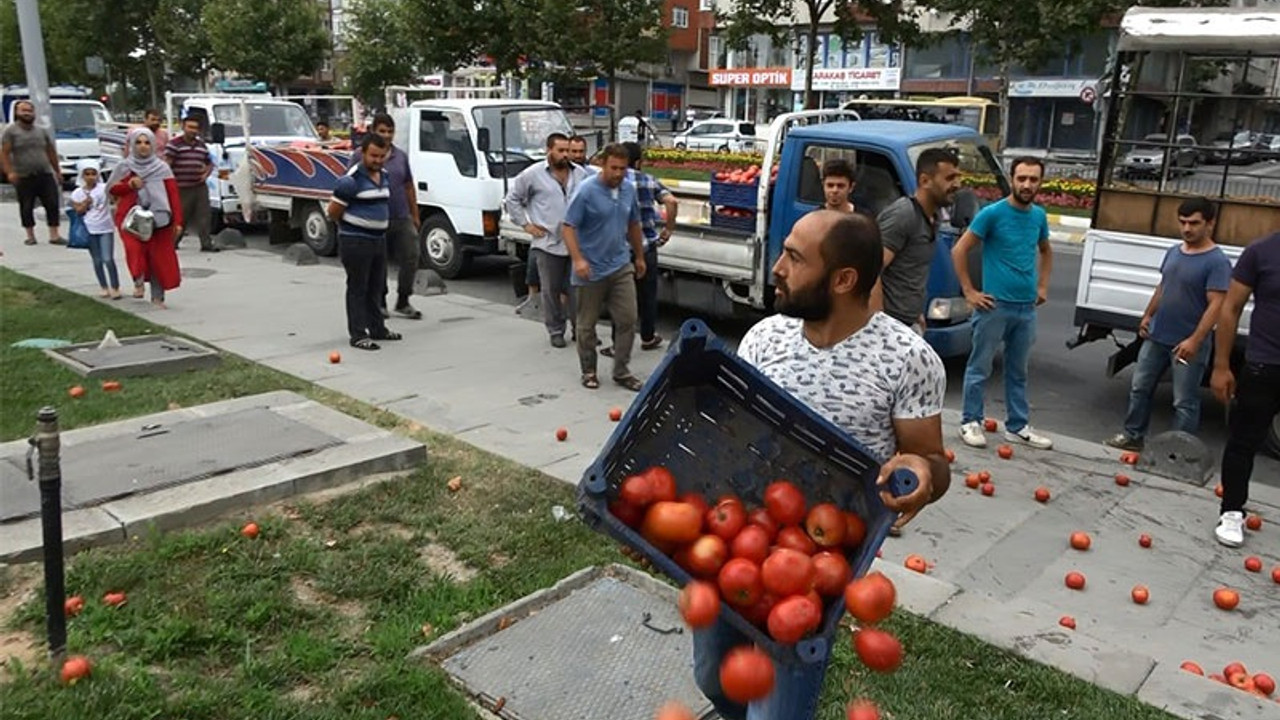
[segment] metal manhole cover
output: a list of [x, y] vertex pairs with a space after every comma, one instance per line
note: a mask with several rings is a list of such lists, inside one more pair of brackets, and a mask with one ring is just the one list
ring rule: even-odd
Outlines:
[[165, 374], [215, 367], [220, 364], [220, 357], [215, 350], [186, 339], [172, 336], [147, 335], [121, 338], [115, 346], [99, 348], [99, 341], [71, 345], [44, 350], [46, 354], [86, 378], [118, 378]]

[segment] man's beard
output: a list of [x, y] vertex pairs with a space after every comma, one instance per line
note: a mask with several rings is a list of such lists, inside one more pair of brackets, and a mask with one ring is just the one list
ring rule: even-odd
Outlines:
[[827, 275], [822, 281], [807, 288], [795, 290], [787, 288], [783, 282], [778, 283], [780, 289], [786, 290], [785, 294], [775, 294], [775, 309], [783, 315], [807, 321], [818, 321], [825, 320], [830, 316], [832, 309], [832, 301], [830, 296], [831, 276]]
[[1031, 204], [1035, 199], [1037, 193], [1034, 191], [1019, 191], [1015, 193], [1019, 201], [1025, 204]]
[[567, 157], [561, 156], [562, 157], [555, 158], [550, 161], [551, 167], [558, 169], [563, 169], [569, 167], [571, 163]]

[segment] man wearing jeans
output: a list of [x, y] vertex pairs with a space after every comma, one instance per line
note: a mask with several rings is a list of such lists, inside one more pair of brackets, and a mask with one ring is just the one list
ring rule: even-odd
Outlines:
[[552, 347], [565, 348], [566, 321], [574, 315], [570, 281], [572, 270], [568, 249], [563, 238], [562, 225], [570, 197], [589, 176], [588, 172], [570, 162], [570, 140], [565, 134], [551, 133], [546, 140], [547, 158], [523, 170], [511, 183], [503, 205], [508, 217], [532, 237], [529, 266], [535, 270], [526, 274], [532, 300], [535, 284], [539, 288], [544, 322]]
[[[1033, 431], [1028, 424], [1029, 409], [1026, 392], [1029, 357], [1036, 333], [1036, 308], [1047, 300], [1052, 258], [1046, 211], [1034, 203], [1043, 178], [1043, 161], [1033, 157], [1019, 157], [1012, 162], [1013, 194], [979, 212], [952, 251], [953, 265], [966, 298], [974, 309], [972, 349], [964, 377], [961, 438], [968, 446], [986, 447], [983, 425], [985, 386], [997, 351], [1003, 346], [1007, 415], [1004, 438], [1042, 449], [1052, 449], [1052, 440]], [[976, 289], [968, 270], [968, 253], [978, 242], [983, 244], [983, 290]]]
[[599, 173], [579, 185], [566, 210], [563, 226], [563, 235], [573, 266], [572, 284], [577, 291], [576, 339], [584, 388], [599, 388], [597, 373], [596, 326], [603, 309], [607, 304], [616, 335], [612, 375], [615, 383], [632, 391], [639, 391], [643, 384], [629, 369], [637, 317], [635, 278], [643, 278], [646, 270], [639, 210], [635, 185], [625, 180], [629, 156], [623, 144], [611, 144], [603, 151], [604, 164]]
[[[1236, 548], [1243, 544], [1244, 506], [1248, 499], [1248, 491], [1255, 456], [1280, 412], [1280, 232], [1276, 232], [1247, 246], [1234, 267], [1231, 281], [1219, 315], [1211, 386], [1218, 398], [1230, 406], [1227, 443], [1223, 453], [1221, 476], [1223, 494], [1215, 536], [1221, 544]], [[1230, 358], [1241, 314], [1251, 295], [1254, 302], [1244, 362], [1237, 379], [1231, 369]]]
[[1205, 342], [1214, 329], [1231, 274], [1230, 261], [1212, 239], [1216, 213], [1214, 205], [1205, 198], [1193, 198], [1183, 202], [1177, 211], [1183, 243], [1168, 250], [1161, 265], [1161, 278], [1140, 322], [1139, 334], [1145, 339], [1140, 349], [1132, 379], [1128, 409], [1123, 432], [1104, 441], [1107, 446], [1134, 451], [1142, 449], [1151, 414], [1151, 398], [1162, 375], [1172, 366], [1176, 430], [1192, 434], [1198, 431], [1200, 416], [1200, 385], [1206, 369], [1212, 342]]

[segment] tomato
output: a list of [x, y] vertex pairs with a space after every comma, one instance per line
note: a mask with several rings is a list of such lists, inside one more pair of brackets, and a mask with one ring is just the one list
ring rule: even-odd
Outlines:
[[696, 629], [708, 627], [714, 623], [719, 614], [721, 605], [718, 591], [715, 585], [709, 582], [694, 580], [689, 583], [681, 590], [678, 600], [678, 607], [682, 617], [690, 627]]
[[744, 704], [766, 697], [774, 689], [775, 673], [772, 661], [763, 651], [753, 647], [744, 646], [730, 650], [722, 661], [719, 673], [721, 688], [727, 698], [735, 703]]
[[786, 480], [779, 480], [769, 485], [766, 489], [764, 495], [764, 503], [770, 515], [782, 526], [792, 526], [801, 524], [805, 520], [806, 506], [804, 496], [796, 486]]
[[688, 568], [692, 574], [702, 577], [715, 577], [727, 559], [729, 552], [728, 547], [724, 540], [714, 535], [703, 535], [694, 542], [688, 549]]
[[86, 391], [82, 386], [77, 385], [70, 388], [68, 392], [71, 398], [79, 398], [84, 396]]
[[1238, 606], [1239, 602], [1239, 594], [1234, 590], [1223, 587], [1215, 590], [1213, 594], [1213, 601], [1218, 608], [1229, 611]]
[[990, 472], [986, 470], [983, 470], [978, 473], [978, 477], [979, 481], [983, 484], [987, 483], [991, 481], [992, 476]]
[[1246, 528], [1252, 531], [1260, 531], [1264, 522], [1260, 515], [1252, 514], [1247, 517], [1245, 522]]
[[1141, 605], [1146, 604], [1149, 599], [1149, 589], [1142, 585], [1136, 585], [1131, 592], [1131, 596], [1134, 603]]
[[993, 419], [985, 419], [983, 424], [986, 432], [995, 432], [997, 428], [997, 422]]
[[1090, 547], [1091, 543], [1091, 537], [1085, 532], [1078, 531], [1072, 533], [1069, 539], [1070, 545], [1073, 549], [1084, 551]]
[[673, 701], [664, 705], [659, 711], [654, 720], [697, 720], [697, 716], [687, 707], [681, 703]]
[[659, 501], [650, 506], [645, 515], [641, 533], [647, 538], [652, 538], [662, 542], [681, 544], [691, 543], [699, 537], [703, 520], [699, 515], [696, 507], [684, 503], [665, 501]]
[[1244, 561], [1244, 566], [1247, 571], [1256, 573], [1261, 572], [1263, 565], [1262, 560], [1255, 556], [1249, 556]]
[[953, 464], [955, 462], [956, 458], [955, 452], [951, 448], [946, 448], [944, 452], [946, 458], [949, 464]]
[[747, 517], [749, 524], [758, 526], [762, 528], [767, 532], [770, 544], [774, 542], [779, 531], [779, 525], [769, 513], [767, 509], [762, 507], [751, 511]]
[[678, 493], [677, 487], [674, 477], [668, 469], [662, 466], [652, 466], [641, 474], [649, 479], [653, 501], [675, 501]]
[[821, 622], [821, 609], [808, 596], [796, 595], [784, 599], [774, 606], [768, 615], [767, 624], [770, 636], [780, 643], [793, 644], [801, 639]]
[[706, 524], [709, 531], [726, 541], [730, 541], [746, 526], [746, 511], [739, 500], [723, 500], [706, 513]]
[[83, 611], [85, 604], [83, 597], [77, 595], [66, 598], [64, 602], [64, 612], [67, 617], [74, 617], [78, 615]]
[[846, 531], [846, 520], [841, 510], [832, 503], [822, 503], [811, 508], [805, 520], [805, 528], [810, 536], [819, 547], [835, 547], [840, 545], [844, 538]]
[[896, 670], [901, 664], [903, 651], [900, 643], [897, 638], [887, 632], [872, 628], [864, 628], [857, 631], [854, 636], [854, 643], [855, 649], [861, 661], [871, 670], [883, 673], [890, 673]]
[[997, 449], [998, 456], [1003, 459], [1012, 459], [1014, 452], [1011, 446], [1002, 444]]
[[700, 516], [705, 516], [710, 507], [706, 500], [699, 494], [695, 492], [689, 492], [679, 496], [678, 501], [691, 505], [698, 509]]
[[847, 561], [843, 555], [837, 552], [824, 551], [816, 554], [813, 558], [814, 574], [814, 588], [822, 597], [835, 597], [840, 595], [848, 584], [852, 577], [852, 571]]
[[756, 603], [749, 607], [744, 608], [739, 606], [738, 610], [745, 618], [754, 625], [767, 629], [767, 622], [769, 614], [777, 603], [777, 597], [765, 592]]
[[690, 552], [692, 545], [686, 545], [681, 547], [677, 547], [673, 552], [663, 549], [664, 554], [670, 555], [675, 563], [692, 575], [697, 575], [693, 569]]
[[843, 539], [843, 546], [852, 549], [860, 546], [865, 538], [866, 532], [866, 524], [856, 512], [846, 511], [844, 515], [846, 527], [845, 533]]
[[880, 720], [881, 718], [878, 708], [872, 700], [862, 699], [852, 701], [848, 706], [846, 713], [847, 720]]
[[106, 392], [113, 392], [121, 390], [122, 386], [120, 382], [116, 381], [106, 381], [102, 383], [102, 390]]
[[1037, 502], [1043, 503], [1047, 503], [1051, 495], [1048, 488], [1042, 486], [1036, 488], [1034, 492], [1034, 497]]
[[1084, 575], [1076, 571], [1070, 571], [1065, 577], [1065, 583], [1068, 588], [1075, 590], [1082, 590], [1086, 583], [1086, 579]]
[[904, 561], [904, 566], [911, 570], [921, 573], [927, 573], [929, 564], [923, 557], [915, 554], [909, 554]]
[[969, 473], [965, 478], [965, 486], [971, 489], [978, 489], [982, 483], [978, 474], [976, 473]]
[[1238, 662], [1232, 662], [1225, 666], [1222, 673], [1225, 678], [1229, 679], [1237, 675], [1247, 674], [1247, 670], [1243, 664], [1237, 661]]
[[258, 524], [254, 522], [249, 522], [243, 526], [240, 532], [242, 536], [248, 539], [256, 539], [260, 533], [260, 528]]
[[1141, 547], [1146, 548], [1151, 548], [1153, 540], [1151, 536], [1144, 533], [1139, 536], [1138, 542]]
[[779, 547], [772, 552], [761, 566], [762, 582], [767, 591], [781, 597], [807, 593], [812, 589], [815, 576], [812, 559], [806, 554], [789, 548]]
[[70, 656], [63, 664], [60, 675], [62, 683], [70, 685], [82, 678], [87, 677], [91, 671], [91, 663], [85, 656]]
[[124, 605], [127, 601], [126, 594], [122, 592], [106, 593], [102, 600], [103, 604], [110, 607], [116, 607]]
[[722, 594], [727, 601], [738, 607], [750, 607], [759, 601], [764, 592], [760, 567], [749, 560], [742, 558], [734, 558], [725, 563], [718, 574], [717, 581]]
[[748, 525], [734, 538], [730, 545], [730, 556], [745, 558], [757, 564], [763, 563], [768, 556], [770, 541], [767, 531], [763, 527], [756, 525]]
[[1202, 668], [1196, 663], [1192, 661], [1185, 661], [1180, 665], [1180, 669], [1193, 674], [1203, 676], [1205, 674]]
[[1260, 692], [1269, 697], [1272, 696], [1276, 689], [1276, 681], [1269, 675], [1265, 673], [1256, 673], [1252, 678], [1255, 686]]
[[1077, 625], [1075, 619], [1071, 616], [1067, 616], [1063, 615], [1059, 621], [1059, 625], [1068, 629], [1076, 629]]
[[776, 545], [781, 548], [792, 549], [810, 556], [817, 551], [817, 546], [803, 529], [793, 526], [789, 526], [781, 529], [776, 540]]
[[634, 529], [640, 527], [644, 517], [644, 509], [631, 503], [620, 500], [615, 500], [609, 504], [608, 508], [610, 513], [621, 522], [629, 527]]
[[854, 580], [848, 584], [844, 591], [847, 612], [862, 623], [872, 624], [880, 622], [890, 615], [896, 601], [896, 587], [883, 573], [875, 572]]
[[624, 479], [620, 487], [619, 498], [622, 501], [643, 509], [653, 502], [653, 491], [650, 479], [644, 475], [633, 475]]

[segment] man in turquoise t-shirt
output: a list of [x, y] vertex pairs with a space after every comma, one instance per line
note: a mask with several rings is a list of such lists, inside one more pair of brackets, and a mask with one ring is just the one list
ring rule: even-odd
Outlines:
[[[1052, 257], [1046, 212], [1034, 203], [1043, 178], [1043, 161], [1033, 157], [1020, 157], [1012, 162], [1013, 194], [981, 210], [952, 250], [953, 263], [966, 298], [973, 307], [973, 344], [964, 379], [961, 438], [968, 446], [986, 447], [983, 425], [985, 384], [991, 373], [995, 354], [1003, 344], [1007, 415], [1004, 438], [1042, 449], [1052, 449], [1052, 440], [1033, 431], [1028, 424], [1029, 410], [1026, 389], [1029, 355], [1036, 335], [1036, 307], [1047, 300]], [[968, 271], [968, 253], [979, 242], [983, 247], [983, 290], [976, 289]]]

